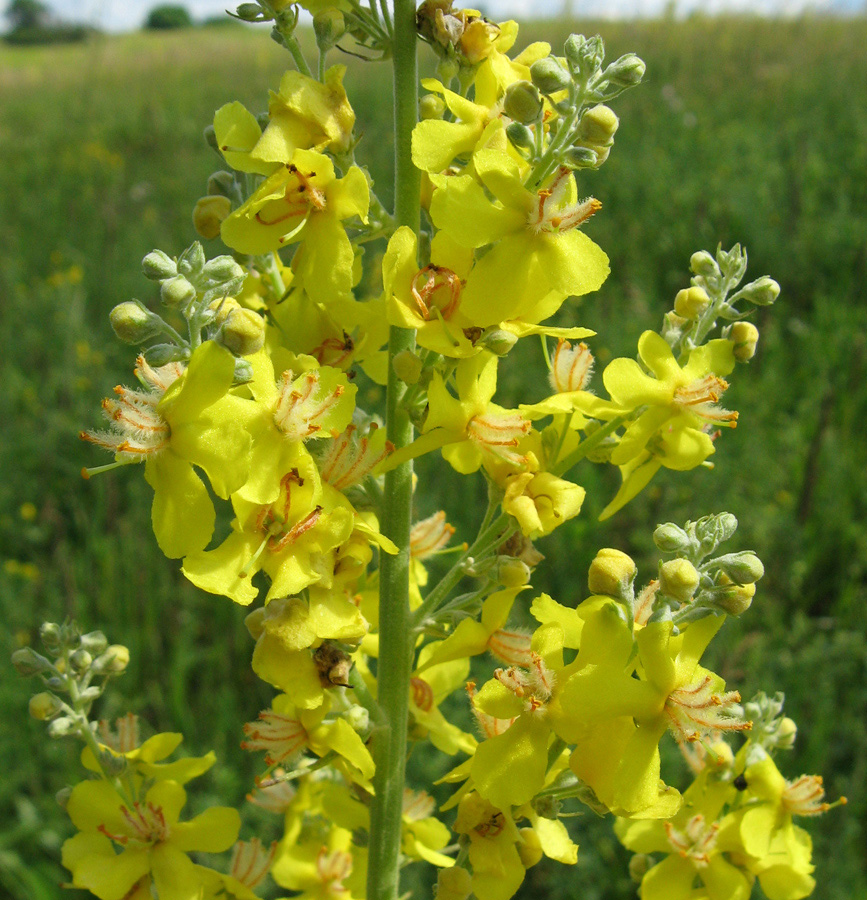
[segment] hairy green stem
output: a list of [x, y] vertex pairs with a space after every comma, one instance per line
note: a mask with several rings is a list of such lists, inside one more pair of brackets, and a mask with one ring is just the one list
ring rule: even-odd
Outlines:
[[[377, 667], [377, 697], [383, 720], [373, 731], [372, 748], [376, 769], [371, 814], [367, 895], [370, 900], [397, 900], [399, 892], [401, 824], [406, 761], [409, 687], [413, 656], [413, 640], [409, 625], [409, 540], [412, 493], [412, 461], [407, 461], [386, 473], [381, 529], [399, 548], [396, 555], [383, 555], [380, 572], [379, 655]], [[394, 22], [395, 221], [398, 226], [407, 225], [417, 233], [420, 225], [420, 174], [411, 160], [411, 134], [417, 120], [418, 98], [415, 11], [414, 0], [394, 0]], [[399, 381], [391, 363], [397, 353], [415, 348], [414, 331], [390, 328], [386, 426], [388, 439], [399, 449], [408, 445], [413, 439], [413, 424], [400, 402], [406, 386]]]

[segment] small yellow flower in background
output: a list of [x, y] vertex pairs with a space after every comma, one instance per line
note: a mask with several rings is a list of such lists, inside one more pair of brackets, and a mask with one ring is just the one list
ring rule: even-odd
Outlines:
[[34, 503], [28, 501], [19, 506], [19, 515], [22, 520], [26, 522], [31, 522], [35, 520], [37, 515], [37, 508]]

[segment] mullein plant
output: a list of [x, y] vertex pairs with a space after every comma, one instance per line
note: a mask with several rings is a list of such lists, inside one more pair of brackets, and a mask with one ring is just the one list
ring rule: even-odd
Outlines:
[[[109, 725], [90, 720], [91, 705], [128, 662], [128, 651], [70, 623], [43, 626], [44, 653], [17, 651], [15, 666], [45, 683], [30, 705], [51, 736], [78, 736], [87, 778], [60, 796], [77, 831], [62, 847], [71, 884], [105, 900], [253, 898], [266, 877], [301, 897], [397, 900], [401, 868], [416, 861], [435, 865], [438, 900], [508, 900], [543, 856], [569, 866], [577, 860], [575, 836], [565, 823], [583, 805], [613, 816], [645, 898], [746, 899], [756, 879], [770, 900], [798, 900], [814, 889], [809, 836], [793, 819], [827, 810], [817, 776], [786, 781], [773, 759], [795, 739], [779, 695], [746, 703], [700, 660], [725, 618], [747, 612], [764, 569], [755, 554], [724, 549], [738, 523], [726, 513], [656, 528], [659, 572], [644, 584], [625, 551], [603, 547], [590, 565], [587, 596], [552, 597], [531, 588], [540, 539], [582, 512], [582, 465], [616, 466], [621, 484], [601, 515], [613, 516], [665, 469], [708, 467], [724, 429], [736, 427], [738, 414], [721, 406], [729, 377], [755, 354], [758, 333], [749, 314], [775, 301], [780, 287], [766, 276], [745, 284], [746, 254], [740, 247], [692, 255], [690, 285], [678, 293], [659, 330], [638, 335], [636, 357], [613, 359], [594, 380], [592, 330], [548, 323], [569, 299], [597, 292], [610, 271], [606, 254], [587, 234], [603, 203], [581, 195], [611, 151], [619, 119], [608, 103], [643, 79], [644, 63], [631, 53], [605, 65], [602, 39], [570, 36], [560, 57], [541, 41], [513, 54], [518, 28], [446, 2], [262, 1], [239, 6], [238, 18], [268, 22], [293, 61], [260, 115], [233, 101], [218, 109], [205, 134], [222, 159], [192, 217], [200, 237], [221, 240], [230, 252], [208, 260], [199, 242], [175, 257], [156, 249], [142, 263], [168, 311], [162, 315], [133, 299], [110, 313], [116, 336], [138, 349], [135, 388], [119, 386], [103, 406], [106, 425], [80, 435], [115, 457], [86, 475], [140, 463], [154, 492], [152, 520], [156, 541], [195, 586], [247, 608], [253, 671], [276, 690], [268, 710], [251, 710], [242, 745], [264, 761], [251, 797], [282, 821], [281, 838], [268, 846], [255, 834], [238, 843], [240, 813], [220, 807], [186, 818], [184, 785], [214, 764], [214, 755], [168, 761], [182, 736], [160, 733], [142, 742], [134, 717]], [[355, 153], [362, 148], [340, 65], [325, 67], [333, 48], [394, 64], [396, 204], [387, 211]], [[456, 545], [444, 512], [427, 510], [412, 471], [413, 459], [438, 452], [458, 475], [486, 479], [489, 503], [474, 540]], [[547, 397], [509, 408], [495, 402], [499, 366], [525, 337], [539, 343], [550, 373]], [[428, 741], [451, 761], [436, 804], [423, 785], [405, 785], [406, 754]], [[669, 733], [687, 755], [695, 780], [683, 793], [663, 779], [659, 746]], [[312, 15], [319, 59], [311, 68], [294, 33], [301, 7]], [[415, 53], [420, 39], [438, 55], [437, 77], [418, 82]], [[363, 379], [387, 386], [383, 410], [361, 406]], [[228, 873], [200, 865], [195, 854], [231, 849]], [[469, 730], [447, 716], [452, 694], [465, 705]], [[365, 243], [382, 245], [376, 266], [364, 262]], [[470, 672], [492, 656], [487, 680], [470, 680]]]

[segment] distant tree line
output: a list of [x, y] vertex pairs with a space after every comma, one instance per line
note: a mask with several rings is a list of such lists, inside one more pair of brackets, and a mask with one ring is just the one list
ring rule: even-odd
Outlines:
[[75, 42], [85, 39], [94, 30], [87, 26], [68, 23], [57, 18], [46, 5], [38, 0], [11, 0], [5, 11], [5, 17], [10, 27], [3, 36], [3, 40], [11, 44], [38, 44]]

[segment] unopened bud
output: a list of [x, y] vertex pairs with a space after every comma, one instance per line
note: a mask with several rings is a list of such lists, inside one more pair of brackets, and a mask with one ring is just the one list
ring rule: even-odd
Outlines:
[[695, 567], [688, 561], [684, 559], [674, 559], [663, 562], [659, 568], [659, 591], [663, 594], [682, 604], [689, 603], [698, 587], [700, 580], [699, 574]]
[[442, 119], [445, 113], [446, 107], [442, 98], [435, 94], [427, 94], [420, 98], [419, 103], [419, 118], [423, 120]]
[[225, 170], [221, 170], [213, 173], [208, 179], [207, 184], [207, 194], [215, 196], [217, 195], [230, 196], [234, 193], [235, 185], [235, 178], [233, 174]]
[[500, 329], [495, 329], [486, 333], [476, 345], [479, 346], [501, 357], [506, 356], [517, 343], [518, 338], [514, 333]]
[[507, 88], [503, 101], [503, 110], [507, 116], [517, 122], [528, 125], [538, 120], [543, 110], [544, 104], [541, 94], [536, 86], [526, 81], [520, 81], [512, 84]]
[[142, 269], [144, 274], [149, 280], [158, 281], [175, 276], [177, 273], [177, 268], [174, 260], [161, 250], [154, 250], [147, 254], [142, 261]]
[[[570, 169], [589, 168], [596, 168], [601, 164], [598, 149], [584, 145], [576, 145], [565, 151], [564, 156], [564, 162]], [[604, 154], [607, 158], [607, 153]]]
[[74, 733], [78, 730], [78, 724], [75, 719], [65, 716], [61, 716], [50, 721], [47, 730], [48, 735], [53, 738], [58, 738], [67, 736]]
[[203, 248], [200, 242], [196, 241], [182, 253], [178, 260], [178, 272], [184, 275], [196, 275], [201, 272], [206, 262], [206, 259]]
[[515, 146], [519, 148], [528, 149], [533, 147], [535, 143], [533, 132], [527, 126], [517, 122], [511, 122], [506, 128], [506, 134], [509, 141]]
[[236, 358], [234, 362], [233, 385], [248, 384], [254, 379], [254, 373], [252, 365], [246, 359], [240, 358]]
[[92, 655], [86, 650], [82, 649], [77, 649], [70, 657], [70, 665], [73, 671], [80, 674], [87, 670], [91, 665], [93, 661]]
[[549, 95], [567, 89], [571, 83], [570, 75], [555, 58], [549, 56], [533, 63], [530, 68], [530, 73], [533, 84], [544, 94]]
[[715, 594], [715, 605], [731, 616], [739, 616], [750, 608], [756, 591], [755, 584], [736, 585], [723, 573], [720, 577], [720, 584], [728, 585], [725, 590]]
[[422, 372], [423, 366], [422, 360], [414, 353], [408, 350], [404, 350], [396, 354], [393, 360], [393, 367], [395, 372], [400, 380], [409, 385], [415, 384], [418, 382]]
[[208, 146], [217, 152], [220, 152], [219, 143], [217, 139], [214, 126], [211, 124], [207, 124], [203, 130], [203, 137]]
[[60, 644], [62, 637], [62, 627], [56, 623], [50, 622], [44, 622], [40, 628], [40, 638], [45, 647], [49, 649], [56, 648]]
[[50, 662], [44, 657], [28, 647], [16, 650], [11, 657], [11, 661], [17, 672], [22, 676], [29, 677], [47, 671], [51, 666]]
[[782, 750], [789, 750], [793, 748], [797, 733], [797, 725], [790, 717], [783, 717], [780, 721], [775, 741], [776, 748]]
[[147, 309], [137, 300], [131, 300], [119, 304], [113, 308], [109, 315], [110, 323], [117, 337], [126, 344], [139, 344], [156, 335], [160, 331], [161, 320]]
[[313, 16], [313, 25], [317, 45], [322, 51], [334, 47], [344, 34], [346, 30], [346, 25], [343, 13], [335, 6], [323, 8]]
[[207, 262], [202, 271], [203, 276], [212, 281], [220, 283], [231, 281], [245, 276], [245, 270], [233, 257], [224, 254], [213, 259]]
[[711, 278], [720, 276], [720, 270], [715, 260], [711, 254], [706, 251], [700, 251], [693, 254], [690, 259], [690, 268], [692, 272], [705, 278]]
[[696, 318], [710, 306], [711, 300], [707, 293], [702, 287], [694, 286], [677, 292], [674, 303], [674, 310], [677, 315], [687, 320]]
[[630, 53], [624, 55], [608, 66], [603, 75], [610, 85], [617, 88], [626, 88], [634, 86], [640, 83], [646, 71], [646, 65], [637, 55]]
[[607, 106], [601, 104], [587, 110], [582, 116], [578, 129], [578, 136], [581, 140], [594, 144], [604, 145], [611, 142], [619, 126], [619, 120], [615, 113]]
[[582, 35], [572, 34], [567, 39], [564, 46], [565, 57], [572, 73], [587, 79], [600, 67], [605, 53], [602, 38], [598, 35], [588, 39]]
[[504, 556], [500, 556], [497, 560], [496, 576], [499, 583], [507, 588], [523, 586], [529, 582], [532, 576], [532, 571], [528, 565], [521, 560], [513, 557]]
[[83, 635], [81, 641], [82, 648], [94, 655], [98, 655], [104, 652], [108, 646], [108, 642], [106, 636], [100, 631], [95, 631]]
[[472, 889], [472, 877], [467, 869], [457, 866], [440, 869], [438, 873], [436, 892], [436, 900], [467, 900]]
[[196, 298], [196, 288], [182, 275], [178, 275], [162, 282], [161, 289], [161, 298], [163, 303], [170, 308], [181, 309], [185, 307]]
[[742, 362], [746, 362], [754, 357], [759, 337], [759, 331], [751, 322], [740, 321], [733, 324], [728, 336], [734, 345], [733, 352], [736, 359]]
[[730, 539], [734, 534], [738, 526], [737, 518], [728, 512], [712, 516], [704, 517], [695, 524], [695, 534], [705, 554], [711, 553], [720, 544]]
[[352, 706], [343, 716], [353, 730], [361, 734], [366, 734], [370, 726], [370, 715], [368, 711], [360, 706]]
[[265, 323], [261, 315], [252, 310], [241, 308], [232, 310], [227, 318], [220, 335], [222, 344], [236, 356], [249, 356], [261, 349], [264, 343], [265, 329]]
[[184, 359], [188, 357], [188, 352], [185, 348], [172, 344], [157, 344], [149, 347], [144, 350], [143, 355], [150, 366], [157, 368], [172, 362]]
[[266, 11], [257, 3], [247, 2], [239, 5], [234, 14], [240, 19], [250, 22], [266, 21], [270, 19], [271, 15], [263, 15]]
[[130, 658], [130, 652], [128, 648], [122, 645], [110, 645], [105, 652], [94, 660], [92, 667], [95, 672], [110, 675], [117, 675], [123, 673], [129, 664]]
[[521, 841], [517, 842], [517, 847], [521, 862], [525, 869], [529, 868], [535, 865], [542, 859], [543, 853], [541, 841], [533, 828], [526, 827], [519, 830]]
[[588, 588], [592, 594], [601, 594], [618, 598], [628, 595], [637, 572], [637, 568], [631, 557], [621, 551], [611, 548], [603, 548], [596, 555], [590, 566], [588, 576]]
[[764, 574], [763, 564], [756, 554], [748, 551], [730, 554], [719, 558], [713, 561], [725, 574], [738, 584], [753, 584], [762, 578]]
[[202, 238], [210, 240], [219, 236], [222, 222], [231, 214], [231, 201], [224, 195], [207, 195], [199, 199], [195, 204], [192, 215], [192, 220], [195, 230]]
[[672, 553], [681, 553], [686, 552], [692, 548], [692, 543], [687, 533], [680, 527], [672, 523], [667, 523], [659, 525], [654, 531], [653, 536], [654, 542], [657, 548], [663, 552]]
[[747, 285], [739, 292], [741, 297], [751, 304], [758, 306], [768, 306], [773, 304], [779, 296], [780, 290], [780, 285], [773, 279], [767, 276], [766, 275]]
[[35, 720], [44, 721], [50, 719], [58, 714], [62, 708], [62, 702], [54, 694], [47, 692], [40, 692], [33, 696], [29, 702], [29, 713]]

